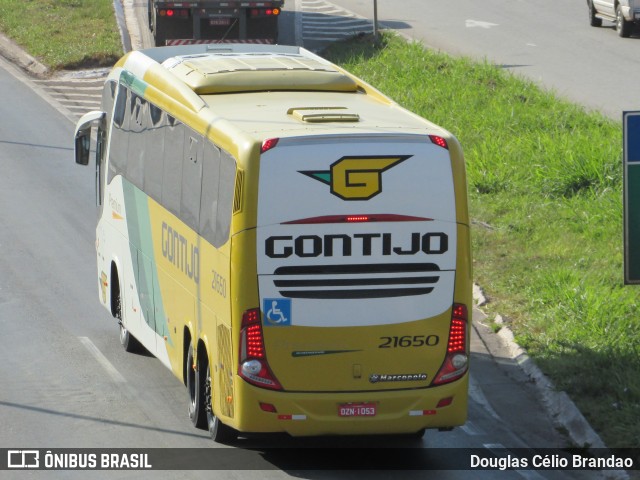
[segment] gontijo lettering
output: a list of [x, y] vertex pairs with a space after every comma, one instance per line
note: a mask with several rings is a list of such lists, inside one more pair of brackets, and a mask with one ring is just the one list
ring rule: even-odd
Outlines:
[[423, 233], [415, 232], [400, 240], [393, 237], [391, 233], [357, 233], [352, 235], [342, 234], [314, 235], [290, 236], [270, 236], [265, 241], [265, 254], [271, 258], [287, 258], [294, 254], [299, 257], [331, 257], [335, 255], [344, 257], [381, 255], [385, 256], [396, 255], [415, 255], [421, 253], [429, 255], [440, 255], [448, 251], [448, 235], [442, 232]]
[[199, 284], [199, 250], [197, 246], [190, 244], [186, 238], [164, 221], [162, 224], [162, 252], [163, 256], [190, 279]]

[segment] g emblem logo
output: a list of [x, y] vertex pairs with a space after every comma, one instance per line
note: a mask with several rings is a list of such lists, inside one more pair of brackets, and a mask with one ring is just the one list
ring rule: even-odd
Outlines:
[[382, 191], [382, 173], [410, 157], [410, 156], [360, 156], [356, 157], [343, 157], [331, 165], [330, 171], [301, 171], [301, 173], [321, 182], [327, 184], [331, 187], [331, 193], [344, 200], [368, 200]]

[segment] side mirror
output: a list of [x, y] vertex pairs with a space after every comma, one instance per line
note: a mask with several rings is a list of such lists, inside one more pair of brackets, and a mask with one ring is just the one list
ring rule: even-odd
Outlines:
[[85, 127], [81, 129], [76, 132], [75, 141], [75, 160], [76, 164], [83, 165], [88, 165], [89, 161], [90, 152], [91, 126], [90, 124]]
[[97, 111], [93, 111], [84, 115], [77, 123], [75, 131], [75, 162], [80, 165], [88, 165], [90, 153], [91, 130], [93, 122], [103, 122], [106, 116], [105, 112]]

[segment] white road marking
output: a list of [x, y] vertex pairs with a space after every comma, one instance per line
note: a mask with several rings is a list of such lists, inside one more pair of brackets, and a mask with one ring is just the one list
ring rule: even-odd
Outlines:
[[475, 20], [467, 19], [465, 22], [465, 26], [468, 28], [478, 28], [489, 29], [493, 27], [499, 26], [500, 25], [489, 22]]
[[102, 353], [88, 337], [78, 337], [80, 341], [94, 357], [106, 371], [113, 380], [118, 383], [126, 383], [126, 380], [120, 373]]

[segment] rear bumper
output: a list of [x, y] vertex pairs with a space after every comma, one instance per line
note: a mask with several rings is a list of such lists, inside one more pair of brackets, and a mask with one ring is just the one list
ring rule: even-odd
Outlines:
[[[467, 417], [468, 399], [468, 372], [463, 378], [450, 384], [426, 389], [346, 393], [308, 393], [271, 391], [254, 387], [237, 378], [236, 386], [235, 407], [236, 419], [221, 417], [223, 422], [242, 432], [284, 432], [294, 436], [392, 434], [413, 433], [423, 429], [438, 428], [447, 428], [464, 425]], [[339, 417], [338, 412], [339, 406], [351, 403], [376, 403], [376, 416], [358, 417]], [[260, 403], [272, 405], [277, 412], [266, 412], [261, 408]], [[449, 397], [453, 399], [448, 406], [437, 407], [440, 401]]]

